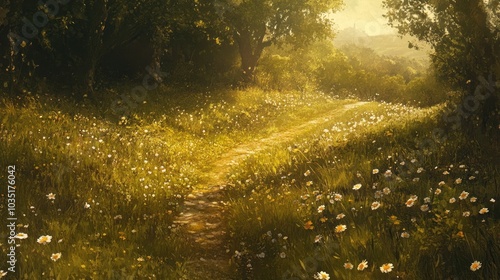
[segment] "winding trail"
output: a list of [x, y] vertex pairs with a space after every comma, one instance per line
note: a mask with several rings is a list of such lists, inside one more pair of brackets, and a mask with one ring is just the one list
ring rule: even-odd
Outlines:
[[184, 203], [183, 208], [175, 223], [181, 227], [192, 243], [195, 251], [195, 258], [186, 264], [189, 272], [189, 279], [200, 280], [210, 279], [219, 280], [234, 279], [229, 264], [231, 253], [224, 243], [226, 236], [226, 230], [223, 223], [223, 219], [226, 203], [222, 192], [226, 183], [225, 178], [233, 166], [239, 164], [249, 155], [256, 154], [274, 146], [289, 142], [309, 129], [327, 123], [340, 115], [367, 103], [368, 102], [358, 102], [345, 105], [309, 121], [282, 131], [275, 132], [268, 136], [248, 143], [243, 143], [230, 150], [214, 161], [206, 175], [206, 180], [195, 187], [192, 193], [188, 195]]

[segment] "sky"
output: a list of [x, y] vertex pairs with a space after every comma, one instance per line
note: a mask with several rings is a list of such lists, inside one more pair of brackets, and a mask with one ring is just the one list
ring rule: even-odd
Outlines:
[[396, 33], [396, 31], [388, 26], [387, 25], [387, 20], [381, 16], [385, 13], [385, 9], [382, 6], [382, 0], [344, 0], [344, 9], [332, 15], [334, 21], [337, 29], [340, 30], [351, 27], [356, 27], [356, 29], [363, 31], [370, 36], [392, 33]]

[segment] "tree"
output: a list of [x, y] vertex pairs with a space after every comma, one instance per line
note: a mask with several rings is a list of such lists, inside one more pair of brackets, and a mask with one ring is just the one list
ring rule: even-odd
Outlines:
[[[29, 64], [30, 62], [24, 54], [19, 52], [21, 41], [18, 45], [14, 45], [11, 34], [13, 29], [17, 26], [18, 23], [22, 22], [21, 12], [24, 5], [24, 1], [20, 1], [0, 0], [0, 60], [0, 80], [2, 82], [2, 86], [8, 88], [9, 93], [13, 93], [16, 86], [20, 83], [21, 71], [19, 64]], [[33, 73], [29, 70], [27, 74], [31, 75]], [[19, 34], [17, 37], [20, 38]]]
[[332, 26], [327, 14], [338, 8], [341, 4], [341, 0], [301, 0], [297, 1], [283, 0], [221, 0], [215, 3], [219, 10], [220, 14], [232, 33], [233, 40], [237, 43], [241, 59], [241, 69], [244, 81], [250, 83], [253, 79], [253, 74], [258, 61], [264, 49], [276, 43], [287, 42], [297, 46], [305, 46], [315, 39], [324, 38], [331, 34]]
[[[82, 43], [84, 49], [81, 55], [81, 71], [78, 75], [80, 78], [83, 89], [92, 92], [95, 81], [95, 75], [96, 69], [103, 55], [143, 34], [150, 40], [151, 44], [156, 44], [155, 56], [159, 55], [162, 42], [158, 42], [158, 38], [166, 38], [165, 33], [168, 33], [169, 22], [174, 17], [171, 12], [171, 5], [169, 1], [156, 0], [151, 1], [145, 0], [136, 0], [132, 1], [118, 0], [87, 0], [75, 4], [75, 10], [82, 14], [80, 15], [75, 26], [84, 39]], [[159, 58], [152, 58], [152, 61], [159, 61]]]
[[[0, 9], [0, 35], [4, 35], [1, 41], [0, 50], [5, 54], [3, 63], [8, 63], [12, 83], [20, 84], [19, 79], [25, 76], [32, 76], [35, 67], [39, 73], [42, 69], [53, 76], [63, 76], [68, 80], [76, 80], [81, 93], [92, 92], [96, 78], [96, 71], [103, 56], [120, 46], [129, 42], [140, 36], [147, 38], [155, 47], [157, 56], [161, 53], [162, 44], [167, 40], [169, 28], [172, 22], [179, 18], [174, 13], [173, 5], [170, 1], [162, 0], [85, 0], [81, 1], [59, 0], [35, 1], [22, 0], [24, 1], [7, 1], [5, 8]], [[5, 38], [11, 41], [3, 45]]]
[[[168, 47], [168, 51], [164, 58], [165, 69], [174, 82], [204, 84], [211, 84], [219, 82], [226, 79], [225, 75], [230, 73], [238, 65], [238, 52], [226, 24], [222, 20], [217, 11], [213, 1], [196, 1], [190, 0], [182, 2], [182, 7], [177, 8], [176, 14], [181, 14], [183, 18], [177, 17], [176, 21], [172, 23]], [[179, 6], [181, 2], [177, 2]]]
[[[487, 1], [477, 0], [385, 0], [384, 4], [388, 11], [386, 15], [390, 25], [398, 29], [399, 33], [412, 35], [422, 41], [429, 43], [434, 50], [432, 61], [440, 78], [448, 82], [456, 88], [463, 89], [467, 93], [462, 101], [465, 107], [472, 106], [466, 102], [479, 98], [482, 103], [479, 107], [482, 112], [481, 116], [484, 127], [491, 120], [495, 122], [491, 117], [495, 114], [495, 105], [498, 101], [498, 87], [484, 80], [494, 81], [500, 77], [500, 2], [496, 0]], [[478, 88], [485, 91], [483, 100], [477, 96]], [[419, 46], [410, 43], [410, 48]], [[497, 126], [498, 124], [491, 123], [490, 125]]]

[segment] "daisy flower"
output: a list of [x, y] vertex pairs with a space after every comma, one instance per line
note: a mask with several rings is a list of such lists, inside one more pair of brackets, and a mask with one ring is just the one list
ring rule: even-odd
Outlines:
[[386, 170], [384, 174], [385, 177], [391, 177], [392, 175], [392, 171], [390, 170]]
[[483, 208], [479, 210], [479, 214], [485, 214], [489, 212], [489, 209], [487, 208]]
[[415, 201], [415, 200], [411, 198], [407, 200], [405, 204], [407, 207], [412, 207], [414, 205]]
[[367, 268], [368, 268], [368, 264], [367, 260], [363, 260], [362, 262], [358, 264], [357, 269], [357, 270], [362, 271]]
[[469, 193], [465, 191], [461, 191], [463, 192], [459, 195], [459, 199], [461, 200], [464, 200], [468, 197]]
[[428, 204], [423, 204], [422, 206], [421, 204], [420, 210], [424, 212], [428, 211], [429, 209], [429, 208]]
[[362, 186], [362, 184], [355, 184], [352, 189], [355, 190], [359, 190]]
[[15, 235], [14, 238], [19, 239], [24, 239], [28, 238], [28, 235], [25, 233], [19, 233]]
[[391, 272], [394, 267], [392, 263], [387, 263], [383, 264], [380, 268], [381, 272], [383, 273], [387, 273]]
[[318, 272], [314, 277], [314, 279], [323, 280], [329, 280], [330, 278], [329, 274], [325, 273], [327, 272], [322, 271], [320, 272]]
[[373, 202], [371, 205], [371, 209], [374, 210], [378, 209], [380, 207], [381, 203], [377, 201]]
[[48, 235], [42, 235], [44, 236], [40, 236], [37, 240], [38, 243], [41, 244], [45, 245], [51, 242], [52, 236]]
[[335, 232], [338, 233], [344, 232], [347, 228], [347, 227], [348, 226], [344, 225], [340, 224], [342, 225], [337, 225], [335, 228]]
[[475, 261], [471, 264], [470, 269], [471, 271], [475, 271], [481, 268], [482, 264], [482, 263], [478, 261]]
[[51, 260], [55, 261], [54, 262], [60, 259], [62, 255], [60, 252], [59, 253], [55, 253], [51, 255]]

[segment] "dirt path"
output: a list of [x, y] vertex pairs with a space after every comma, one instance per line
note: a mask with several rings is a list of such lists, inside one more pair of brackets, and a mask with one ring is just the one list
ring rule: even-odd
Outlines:
[[206, 181], [199, 185], [186, 199], [181, 213], [175, 223], [181, 226], [192, 241], [195, 257], [192, 261], [188, 262], [189, 279], [215, 279], [220, 280], [233, 279], [229, 266], [229, 260], [231, 255], [224, 243], [226, 231], [223, 224], [223, 215], [225, 211], [225, 204], [222, 192], [225, 186], [225, 179], [232, 166], [240, 163], [249, 155], [258, 153], [275, 145], [289, 142], [312, 126], [317, 126], [328, 122], [337, 116], [367, 103], [368, 102], [358, 102], [345, 105], [322, 116], [283, 131], [276, 132], [268, 136], [249, 143], [244, 143], [232, 149], [214, 161], [206, 175]]

